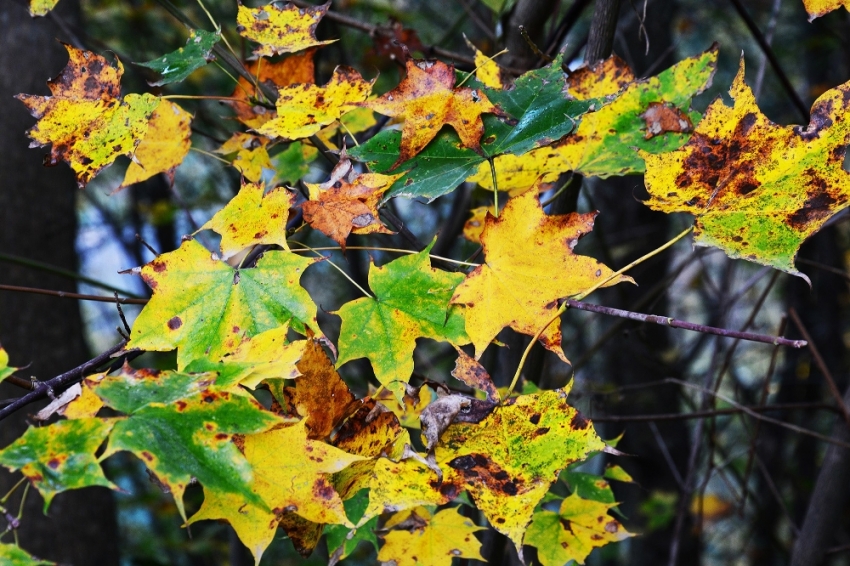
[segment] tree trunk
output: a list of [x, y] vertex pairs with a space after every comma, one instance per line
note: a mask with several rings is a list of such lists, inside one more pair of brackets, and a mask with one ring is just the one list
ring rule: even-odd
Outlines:
[[[65, 163], [49, 170], [41, 165], [45, 149], [30, 150], [25, 132], [35, 123], [26, 108], [11, 97], [19, 93], [48, 94], [46, 79], [57, 75], [67, 62], [66, 51], [56, 39], [64, 36], [52, 17], [32, 19], [21, 4], [4, 1], [0, 6], [0, 98], [0, 169], [4, 178], [0, 197], [0, 250], [67, 269], [76, 270], [75, 238], [76, 234], [75, 200], [77, 188], [72, 173]], [[116, 513], [112, 494], [103, 487], [62, 493], [54, 499], [47, 516], [43, 514], [41, 497], [32, 489], [26, 501], [19, 535], [22, 548], [42, 558], [85, 566], [118, 564]], [[88, 357], [78, 305], [73, 301], [37, 295], [0, 292], [0, 341], [10, 354], [12, 366], [30, 365], [26, 373], [45, 380], [77, 365]], [[7, 284], [76, 291], [74, 281], [21, 266], [5, 264], [0, 271], [0, 282]], [[27, 426], [25, 413], [35, 411], [32, 407], [0, 424], [0, 445], [6, 446], [20, 436]], [[57, 8], [62, 20], [71, 21], [78, 19], [79, 5], [75, 0], [63, 0]], [[0, 493], [5, 493], [21, 476], [3, 471], [0, 475]], [[4, 384], [0, 389], [0, 399], [21, 396], [22, 390]], [[20, 497], [13, 497], [10, 504], [15, 512]]]

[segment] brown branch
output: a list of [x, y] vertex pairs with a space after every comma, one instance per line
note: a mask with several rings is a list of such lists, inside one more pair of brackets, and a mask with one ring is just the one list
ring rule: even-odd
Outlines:
[[23, 407], [48, 396], [61, 393], [69, 386], [96, 372], [99, 368], [108, 362], [123, 362], [123, 358], [135, 352], [126, 352], [114, 361], [112, 356], [122, 350], [126, 345], [128, 341], [122, 341], [94, 358], [76, 367], [47, 381], [36, 383], [34, 389], [29, 393], [15, 400], [0, 410], [0, 420], [4, 419]]
[[619, 12], [619, 0], [596, 0], [585, 53], [585, 60], [590, 67], [597, 62], [608, 58], [612, 54], [613, 44]]
[[808, 345], [805, 340], [792, 340], [780, 337], [747, 332], [743, 332], [707, 326], [662, 316], [639, 313], [577, 301], [572, 299], [567, 299], [568, 307], [590, 312], [623, 318], [677, 328], [738, 339], [769, 344], [786, 346], [794, 348], [802, 348]]
[[0, 284], [0, 291], [4, 291], [21, 292], [81, 300], [127, 304], [137, 304], [142, 305], [147, 304], [148, 299], [143, 299], [120, 297], [114, 297], [83, 294], [37, 288]]
[[838, 409], [832, 405], [823, 403], [786, 403], [782, 404], [747, 406], [683, 413], [673, 413], [638, 415], [612, 415], [596, 417], [587, 417], [593, 422], [643, 422], [688, 420], [709, 418], [719, 416], [740, 414], [749, 411], [758, 413], [783, 410], [824, 410], [839, 413]]

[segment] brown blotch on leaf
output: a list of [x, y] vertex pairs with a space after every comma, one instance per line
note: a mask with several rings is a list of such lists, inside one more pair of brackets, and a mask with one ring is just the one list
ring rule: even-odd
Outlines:
[[172, 330], [176, 330], [182, 326], [182, 321], [180, 317], [176, 316], [168, 320], [167, 324], [168, 328]]
[[669, 103], [661, 102], [651, 102], [645, 112], [639, 116], [645, 120], [646, 128], [645, 139], [650, 139], [654, 137], [668, 132], [679, 133], [689, 133], [693, 131], [693, 125], [689, 117], [679, 109]]

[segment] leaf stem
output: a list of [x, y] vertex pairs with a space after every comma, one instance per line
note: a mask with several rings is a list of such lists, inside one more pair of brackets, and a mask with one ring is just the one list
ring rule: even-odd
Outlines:
[[[357, 250], [378, 251], [400, 253], [411, 255], [419, 252], [404, 249], [369, 246], [346, 246], [346, 250]], [[436, 255], [429, 254], [429, 258], [450, 263], [466, 266], [477, 267], [481, 264], [467, 262]], [[310, 250], [319, 251], [339, 251], [343, 249], [339, 246], [329, 246], [323, 247], [310, 248]], [[292, 244], [304, 245], [301, 241], [294, 240], [287, 243]], [[300, 251], [309, 251], [308, 250], [292, 250], [293, 252]]]
[[229, 166], [232, 165], [229, 161], [214, 154], [201, 149], [195, 147], [191, 147], [190, 149], [197, 152], [217, 160]]
[[[483, 66], [483, 62], [482, 65], [478, 65], [469, 73], [467, 75], [462, 81], [455, 86], [455, 88], [459, 88], [468, 80], [473, 76], [474, 76], [478, 69], [479, 69]], [[487, 58], [488, 61], [492, 61], [497, 57], [508, 52], [508, 49], [503, 49], [503, 50]]]
[[499, 214], [499, 208], [498, 191], [497, 178], [494, 163], [494, 157], [488, 157], [488, 162], [491, 174], [492, 181], [493, 185], [494, 201], [494, 205], [495, 217], [498, 218]]
[[341, 268], [326, 256], [325, 256], [320, 253], [315, 249], [302, 242], [296, 242], [304, 246], [318, 256], [324, 259], [332, 266], [339, 271], [342, 275], [365, 295], [370, 298], [374, 300], [376, 298], [367, 291], [362, 287], [350, 276]]

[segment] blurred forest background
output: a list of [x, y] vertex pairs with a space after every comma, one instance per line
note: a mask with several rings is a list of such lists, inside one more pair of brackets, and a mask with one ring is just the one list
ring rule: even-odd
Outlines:
[[[617, 446], [626, 457], [599, 456], [585, 465], [597, 473], [611, 460], [622, 466], [637, 482], [614, 486], [626, 528], [640, 536], [594, 552], [589, 565], [782, 565], [850, 564], [849, 451], [741, 413], [729, 399], [777, 420], [848, 441], [850, 420], [838, 409], [841, 396], [850, 404], [848, 272], [850, 224], [845, 210], [802, 247], [797, 266], [813, 283], [683, 242], [630, 272], [639, 286], [620, 286], [597, 293], [599, 304], [727, 328], [809, 339], [814, 348], [796, 351], [572, 311], [563, 316], [564, 346], [571, 368], [536, 346], [524, 377], [546, 389], [574, 380], [571, 402], [593, 420], [602, 438], [623, 437]], [[130, 63], [152, 60], [185, 44], [186, 29], [155, 0], [62, 0], [54, 13], [32, 21], [23, 0], [6, 0], [0, 12], [0, 283], [102, 295], [107, 284], [128, 296], [146, 297], [150, 291], [137, 277], [117, 274], [154, 258], [142, 240], [159, 252], [171, 251], [238, 191], [239, 172], [209, 155], [239, 127], [229, 106], [217, 101], [184, 100], [181, 105], [194, 114], [193, 150], [177, 171], [173, 186], [162, 176], [110, 195], [120, 185], [124, 167], [119, 163], [78, 192], [68, 167], [42, 168], [43, 149], [29, 149], [25, 131], [34, 123], [15, 93], [47, 94], [45, 80], [61, 71], [68, 57], [57, 39], [103, 54], [113, 53], [125, 64], [124, 92], [150, 92], [148, 70]], [[337, 64], [352, 65], [368, 78], [378, 76], [375, 93], [395, 87], [404, 64], [392, 42], [394, 24], [414, 31], [399, 36], [416, 56], [438, 57], [470, 72], [472, 56], [463, 35], [489, 56], [507, 46], [498, 63], [518, 71], [546, 64], [517, 32], [521, 23], [540, 50], [552, 54], [563, 49], [573, 69], [585, 62], [593, 14], [611, 7], [612, 41], [594, 55], [603, 58], [612, 49], [644, 78], [719, 42], [720, 58], [713, 86], [694, 101], [699, 111], [728, 90], [743, 52], [747, 77], [765, 114], [779, 124], [807, 124], [809, 107], [819, 94], [850, 79], [850, 14], [842, 9], [809, 23], [801, 0], [623, 0], [336, 0], [318, 28], [318, 38], [341, 38], [315, 55], [317, 84], [324, 84]], [[23, 546], [38, 556], [81, 564], [242, 566], [253, 562], [227, 525], [208, 522], [184, 530], [170, 495], [161, 493], [137, 460], [123, 453], [108, 460], [110, 477], [127, 492], [115, 494], [96, 488], [59, 495], [46, 519], [36, 494], [30, 494], [20, 534]], [[114, 305], [0, 291], [0, 340], [16, 365], [32, 364], [28, 371], [44, 380], [115, 344], [120, 321]], [[547, 212], [600, 210], [595, 229], [577, 249], [616, 269], [667, 241], [690, 223], [690, 216], [657, 214], [638, 202], [647, 196], [640, 177], [573, 179]], [[466, 259], [477, 249], [460, 234], [470, 208], [491, 203], [491, 193], [465, 185], [430, 206], [397, 198], [390, 208], [423, 243], [439, 234], [434, 254]], [[326, 313], [354, 297], [351, 285], [325, 264], [304, 281], [324, 311], [319, 324], [335, 340], [340, 319]], [[482, 361], [501, 386], [509, 382], [528, 338], [505, 331], [498, 338], [510, 348], [489, 348]], [[420, 340], [414, 380], [445, 381], [455, 360], [450, 346]], [[234, 81], [217, 65], [207, 65], [168, 93], [231, 95]], [[234, 47], [247, 56], [251, 51], [235, 31], [236, 1], [209, 0], [205, 3]], [[517, 562], [504, 537], [488, 532], [482, 552], [493, 566]], [[364, 285], [370, 254], [353, 250], [333, 257]], [[360, 395], [366, 395], [370, 366], [363, 361], [342, 366], [341, 373]], [[302, 563], [283, 537], [268, 550], [263, 564]], [[402, 236], [356, 236], [348, 244], [410, 248]], [[22, 433], [25, 415], [0, 427], [2, 446]], [[303, 178], [314, 183], [326, 179], [330, 164], [316, 158]], [[185, 14], [211, 28], [196, 1], [173, 0]], [[168, 368], [174, 358], [146, 354], [137, 363]], [[374, 564], [375, 552], [363, 547], [348, 563]], [[304, 241], [315, 248], [334, 244], [315, 231]], [[187, 511], [198, 508], [201, 490], [187, 491]], [[327, 563], [321, 546], [307, 563]], [[380, 252], [370, 252], [378, 265], [391, 259]], [[7, 473], [0, 482], [1, 493], [14, 481]], [[2, 398], [20, 395], [4, 384]], [[125, 307], [130, 323], [137, 311]]]

